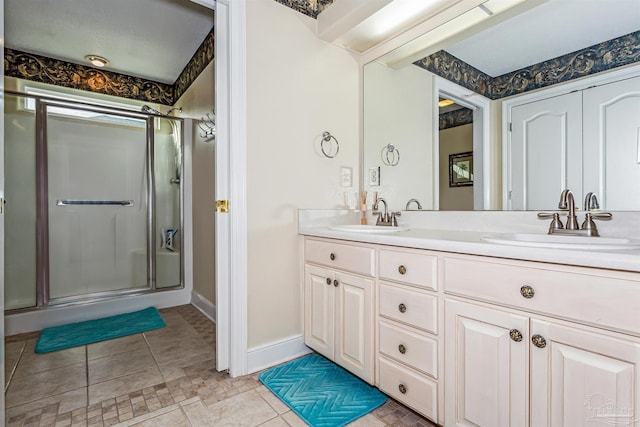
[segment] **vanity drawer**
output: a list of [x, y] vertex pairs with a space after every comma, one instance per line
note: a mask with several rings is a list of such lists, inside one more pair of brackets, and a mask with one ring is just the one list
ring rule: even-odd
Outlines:
[[[443, 261], [444, 267], [444, 286], [447, 293], [460, 295], [500, 305], [511, 306], [529, 311], [640, 335], [640, 324], [637, 319], [640, 308], [640, 274], [625, 272], [606, 271], [577, 267], [564, 267], [541, 263], [524, 262], [500, 263], [488, 258], [477, 257], [461, 258], [445, 257]], [[527, 288], [534, 293], [529, 298], [525, 297]]]
[[405, 327], [400, 327], [385, 321], [379, 321], [379, 351], [390, 358], [394, 359], [431, 376], [437, 379], [437, 341], [424, 335], [412, 331]]
[[380, 250], [379, 259], [379, 277], [383, 279], [397, 281], [422, 287], [433, 290], [437, 290], [437, 257], [429, 254], [413, 252], [404, 252], [388, 250]]
[[379, 387], [382, 391], [433, 420], [437, 420], [437, 385], [436, 381], [391, 361], [381, 356], [379, 359]]
[[389, 284], [379, 283], [379, 314], [388, 318], [437, 334], [437, 297], [405, 287], [395, 284]]
[[319, 264], [372, 277], [375, 275], [375, 250], [371, 248], [352, 245], [306, 239], [305, 242], [305, 260], [312, 263]]

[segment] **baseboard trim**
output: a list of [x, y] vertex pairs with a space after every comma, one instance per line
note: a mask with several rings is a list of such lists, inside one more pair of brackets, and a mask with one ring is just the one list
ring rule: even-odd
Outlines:
[[215, 323], [217, 318], [216, 311], [216, 305], [215, 305], [207, 299], [198, 293], [192, 290], [191, 297], [191, 304], [204, 314], [208, 319]]
[[247, 356], [248, 373], [250, 374], [294, 359], [303, 356], [312, 352], [304, 343], [304, 337], [301, 335], [291, 337], [264, 345], [250, 348]]

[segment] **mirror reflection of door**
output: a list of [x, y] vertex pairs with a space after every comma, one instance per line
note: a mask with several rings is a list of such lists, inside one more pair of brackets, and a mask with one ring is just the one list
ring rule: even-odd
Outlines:
[[513, 210], [556, 210], [559, 193], [566, 188], [571, 189], [576, 199], [576, 206], [583, 210], [582, 201], [586, 193], [596, 193], [601, 209], [618, 210], [640, 210], [640, 193], [629, 190], [628, 184], [640, 180], [640, 95], [640, 76], [514, 106], [511, 110], [512, 128], [507, 172], [508, 180], [507, 207]]
[[[465, 153], [473, 152], [473, 111], [456, 103], [451, 99], [439, 96], [439, 111], [439, 210], [474, 210], [473, 166], [473, 157], [464, 156]], [[456, 159], [465, 159], [460, 161]]]

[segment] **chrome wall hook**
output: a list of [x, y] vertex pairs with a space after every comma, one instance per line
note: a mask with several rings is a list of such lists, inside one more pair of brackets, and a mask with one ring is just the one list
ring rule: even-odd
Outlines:
[[395, 166], [399, 163], [400, 155], [398, 149], [392, 144], [388, 144], [382, 148], [381, 154], [381, 158], [383, 163], [388, 166]]
[[[338, 156], [339, 150], [339, 144], [337, 139], [328, 131], [323, 131], [320, 147], [323, 155], [328, 158], [334, 158]], [[332, 152], [333, 144], [331, 143], [332, 139], [335, 143], [335, 153]], [[328, 151], [326, 150], [328, 145]]]
[[200, 137], [206, 141], [204, 142], [215, 140], [216, 132], [215, 113], [207, 113], [206, 116], [201, 118], [197, 125], [200, 130]]

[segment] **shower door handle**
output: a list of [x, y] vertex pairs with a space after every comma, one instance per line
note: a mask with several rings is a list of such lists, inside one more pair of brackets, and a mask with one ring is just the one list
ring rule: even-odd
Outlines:
[[130, 207], [134, 206], [134, 200], [66, 200], [58, 199], [56, 204], [59, 206], [84, 205], [102, 205]]

